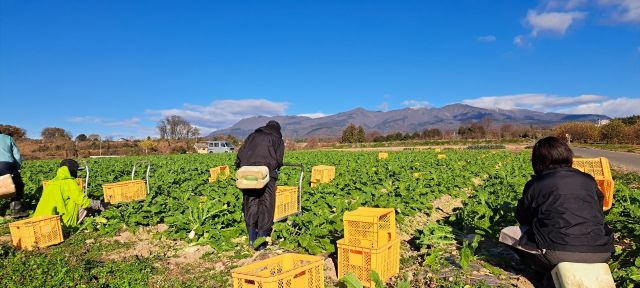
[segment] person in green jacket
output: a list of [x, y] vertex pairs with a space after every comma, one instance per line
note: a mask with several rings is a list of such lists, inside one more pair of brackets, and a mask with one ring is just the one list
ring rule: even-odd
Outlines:
[[67, 227], [73, 227], [79, 224], [87, 214], [87, 207], [97, 211], [105, 211], [105, 204], [98, 200], [89, 199], [76, 182], [77, 173], [79, 169], [79, 165], [75, 160], [69, 159], [65, 159], [60, 164], [55, 178], [48, 182], [44, 189], [33, 216], [61, 215], [63, 225]]

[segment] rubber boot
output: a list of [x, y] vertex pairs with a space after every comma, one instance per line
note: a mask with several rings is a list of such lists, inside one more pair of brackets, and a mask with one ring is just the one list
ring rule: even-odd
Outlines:
[[12, 218], [20, 218], [28, 216], [28, 214], [24, 209], [22, 205], [21, 201], [12, 201], [10, 204], [11, 215], [9, 216]]
[[252, 249], [254, 248], [253, 245], [255, 241], [258, 237], [258, 233], [256, 228], [250, 227], [246, 229], [248, 230], [248, 232], [249, 242]]

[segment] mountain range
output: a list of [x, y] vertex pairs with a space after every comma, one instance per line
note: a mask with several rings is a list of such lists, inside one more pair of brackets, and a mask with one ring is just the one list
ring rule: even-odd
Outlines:
[[592, 114], [567, 114], [547, 112], [541, 112], [524, 109], [489, 109], [476, 107], [463, 104], [453, 104], [438, 108], [409, 108], [387, 111], [371, 111], [359, 108], [344, 112], [317, 118], [313, 118], [302, 116], [258, 116], [242, 119], [231, 127], [212, 132], [209, 136], [220, 135], [231, 135], [242, 138], [246, 137], [258, 127], [263, 126], [268, 120], [277, 120], [281, 125], [284, 138], [332, 137], [339, 136], [345, 127], [351, 123], [363, 126], [366, 131], [378, 131], [384, 134], [399, 132], [409, 132], [422, 131], [428, 128], [438, 128], [442, 130], [455, 130], [461, 125], [479, 121], [488, 118], [495, 125], [510, 123], [516, 126], [521, 125], [541, 127], [550, 126], [569, 121], [593, 121], [611, 119], [607, 116]]

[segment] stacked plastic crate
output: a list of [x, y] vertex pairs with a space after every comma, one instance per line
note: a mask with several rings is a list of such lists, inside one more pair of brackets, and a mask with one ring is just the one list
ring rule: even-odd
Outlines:
[[395, 210], [391, 208], [375, 208], [361, 207], [353, 211], [346, 212], [343, 217], [345, 237], [337, 242], [338, 250], [338, 274], [340, 278], [350, 272], [356, 276], [365, 287], [376, 287], [370, 276], [371, 271], [375, 271], [380, 277], [385, 282], [398, 273], [400, 258], [399, 240], [396, 235]]

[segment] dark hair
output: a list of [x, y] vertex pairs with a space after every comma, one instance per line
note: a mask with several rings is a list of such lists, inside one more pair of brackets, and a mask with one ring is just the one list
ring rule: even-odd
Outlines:
[[79, 170], [79, 166], [78, 162], [72, 159], [65, 159], [60, 162], [59, 167], [65, 166], [68, 168], [70, 173], [72, 177], [77, 178], [78, 170]]
[[538, 140], [533, 148], [531, 161], [533, 169], [536, 175], [538, 175], [548, 170], [564, 167], [571, 167], [573, 162], [573, 153], [569, 146], [562, 140], [556, 137], [551, 136]]

